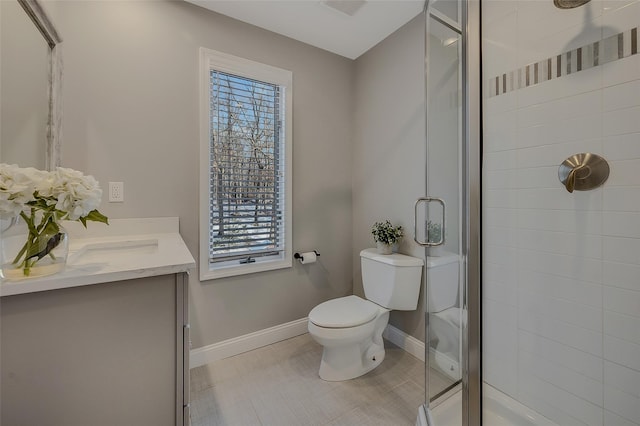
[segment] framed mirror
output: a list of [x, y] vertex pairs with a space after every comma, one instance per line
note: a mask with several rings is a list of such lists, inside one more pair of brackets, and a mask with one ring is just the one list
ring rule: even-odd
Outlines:
[[0, 68], [0, 162], [5, 163], [50, 170], [60, 165], [61, 137], [61, 96], [62, 74], [61, 39], [39, 0], [0, 1]]

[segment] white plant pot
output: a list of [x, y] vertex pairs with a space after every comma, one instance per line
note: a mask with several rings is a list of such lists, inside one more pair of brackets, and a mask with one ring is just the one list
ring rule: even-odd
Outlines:
[[377, 250], [379, 254], [389, 255], [392, 254], [393, 250], [393, 245], [385, 244], [381, 242], [377, 242]]

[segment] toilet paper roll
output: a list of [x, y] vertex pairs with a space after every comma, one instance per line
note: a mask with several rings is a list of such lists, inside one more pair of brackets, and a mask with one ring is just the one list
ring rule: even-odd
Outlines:
[[300, 254], [302, 258], [300, 260], [302, 264], [307, 264], [314, 263], [317, 261], [317, 257], [315, 253], [316, 252], [304, 252]]

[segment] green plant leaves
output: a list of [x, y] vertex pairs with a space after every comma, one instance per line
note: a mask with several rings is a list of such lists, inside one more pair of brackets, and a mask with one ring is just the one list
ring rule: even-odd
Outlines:
[[374, 237], [374, 241], [389, 245], [394, 244], [400, 241], [403, 237], [404, 233], [403, 229], [401, 225], [397, 226], [393, 226], [389, 220], [382, 222], [376, 222], [373, 226], [371, 231]]
[[31, 242], [26, 250], [25, 261], [35, 257], [39, 259], [45, 256], [59, 244], [60, 240], [59, 234], [60, 230], [59, 226], [54, 220], [49, 219], [44, 227], [39, 234], [33, 235], [31, 232], [28, 237]]
[[104, 223], [108, 225], [108, 218], [97, 210], [93, 210], [85, 217], [80, 217], [80, 219], [79, 219], [85, 227], [86, 229], [86, 222], [88, 221], [92, 221]]

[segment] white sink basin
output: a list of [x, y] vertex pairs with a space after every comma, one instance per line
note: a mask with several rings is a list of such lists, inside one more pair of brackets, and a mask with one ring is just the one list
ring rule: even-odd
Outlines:
[[70, 252], [67, 261], [67, 265], [82, 265], [92, 263], [107, 263], [121, 260], [125, 260], [134, 256], [147, 255], [152, 255], [158, 253], [158, 239], [147, 239], [143, 240], [130, 240], [110, 241], [86, 244], [74, 252]]

